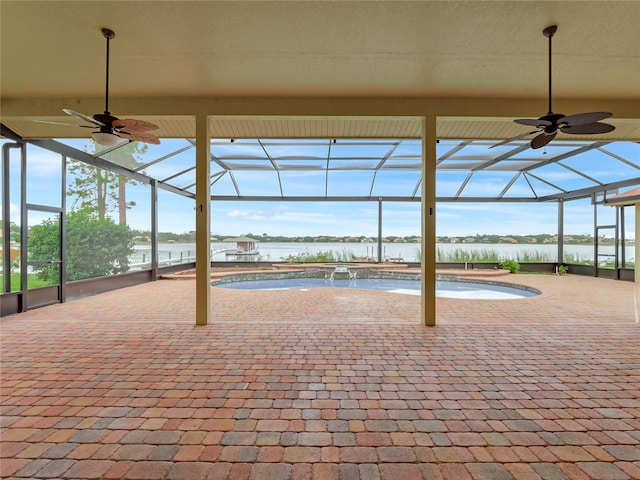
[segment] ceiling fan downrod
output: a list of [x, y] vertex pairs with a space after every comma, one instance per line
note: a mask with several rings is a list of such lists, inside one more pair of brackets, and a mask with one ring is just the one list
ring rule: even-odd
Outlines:
[[105, 108], [104, 115], [110, 115], [108, 106], [109, 92], [109, 52], [110, 40], [115, 37], [115, 33], [113, 30], [106, 28], [102, 28], [101, 31], [103, 35], [106, 39], [106, 70], [105, 93]]
[[552, 107], [552, 38], [557, 30], [557, 25], [547, 26], [543, 31], [543, 33], [549, 40], [549, 44], [548, 51], [549, 49], [548, 60], [548, 115], [553, 114]]

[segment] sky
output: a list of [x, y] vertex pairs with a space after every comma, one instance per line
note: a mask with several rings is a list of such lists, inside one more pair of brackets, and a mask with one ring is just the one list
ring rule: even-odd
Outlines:
[[[378, 233], [378, 202], [284, 202], [280, 201], [258, 202], [219, 201], [212, 203], [211, 231], [213, 235], [241, 235], [246, 233], [291, 236], [365, 236], [376, 237]], [[466, 236], [479, 234], [526, 235], [557, 232], [557, 203], [448, 203], [440, 202], [436, 209], [437, 235], [442, 236]], [[29, 145], [28, 150], [28, 202], [59, 207], [61, 194], [56, 181], [60, 174], [60, 156]], [[159, 231], [182, 233], [196, 229], [193, 200], [159, 190]], [[420, 202], [383, 202], [383, 236], [421, 235]], [[128, 186], [126, 199], [135, 201], [137, 205], [127, 212], [128, 223], [133, 229], [150, 230], [150, 189], [148, 185], [137, 184]], [[593, 234], [593, 207], [588, 199], [565, 203], [565, 234]], [[17, 219], [18, 153], [12, 153], [11, 168], [11, 189], [12, 219]], [[615, 208], [601, 207], [598, 212], [600, 224], [613, 223]], [[252, 179], [247, 177], [244, 188], [260, 190], [267, 181], [256, 176]], [[396, 184], [389, 187], [394, 189], [404, 181], [403, 189], [415, 184], [415, 178], [398, 177]], [[626, 228], [628, 237], [634, 233], [633, 213], [627, 215]], [[145, 162], [158, 157], [161, 151], [155, 150], [145, 157]], [[174, 161], [186, 163], [193, 161], [191, 157], [178, 157]], [[438, 188], [446, 189], [445, 180], [441, 179]], [[37, 223], [38, 218], [34, 213], [29, 223]], [[631, 154], [636, 155], [639, 151], [636, 144]], [[353, 190], [361, 188], [354, 180]], [[193, 150], [182, 155], [194, 155]], [[370, 179], [364, 182], [369, 189]], [[155, 172], [161, 179], [163, 172]]]

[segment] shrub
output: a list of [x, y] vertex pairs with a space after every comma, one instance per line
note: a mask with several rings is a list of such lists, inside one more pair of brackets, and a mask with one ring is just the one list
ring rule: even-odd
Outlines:
[[512, 273], [517, 273], [520, 269], [520, 264], [516, 261], [510, 260], [506, 260], [502, 262], [501, 261], [500, 266], [502, 269], [510, 271]]

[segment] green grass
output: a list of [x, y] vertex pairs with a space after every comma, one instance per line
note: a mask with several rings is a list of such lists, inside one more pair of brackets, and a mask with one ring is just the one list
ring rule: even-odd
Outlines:
[[345, 249], [341, 252], [334, 252], [333, 250], [321, 251], [314, 253], [307, 251], [297, 254], [287, 256], [283, 260], [290, 263], [305, 263], [328, 262], [344, 262], [355, 261], [358, 257], [352, 252]]
[[[45, 281], [41, 280], [36, 274], [27, 274], [27, 284], [29, 289], [32, 289], [52, 285], [52, 283]], [[11, 291], [20, 291], [20, 273], [11, 273]], [[4, 278], [2, 273], [0, 273], [0, 282], [2, 282]]]
[[582, 258], [579, 254], [573, 253], [565, 252], [563, 256], [563, 262], [566, 263], [581, 265], [593, 265], [594, 263], [592, 259]]
[[468, 250], [460, 248], [457, 248], [451, 251], [442, 251], [441, 249], [437, 249], [436, 256], [436, 261], [441, 262], [488, 262], [496, 263], [501, 260], [500, 256], [497, 250], [488, 249], [474, 250]]
[[497, 250], [491, 249], [467, 250], [460, 247], [450, 251], [444, 251], [437, 248], [436, 261], [441, 262], [456, 262], [499, 263], [509, 259], [520, 263], [547, 263], [556, 261], [555, 255], [548, 252], [524, 250], [510, 254], [508, 258]]

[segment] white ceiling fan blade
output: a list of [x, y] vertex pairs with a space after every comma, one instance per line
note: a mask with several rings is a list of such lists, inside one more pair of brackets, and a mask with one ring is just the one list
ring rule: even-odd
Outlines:
[[68, 109], [63, 109], [64, 112], [69, 115], [74, 116], [85, 121], [89, 123], [91, 123], [97, 126], [104, 126], [104, 124], [98, 121], [93, 118], [78, 112]]
[[70, 126], [85, 128], [96, 128], [93, 126], [86, 125], [82, 125], [71, 123], [57, 122], [53, 121], [41, 120], [32, 120], [35, 122], [40, 123], [57, 125]]

